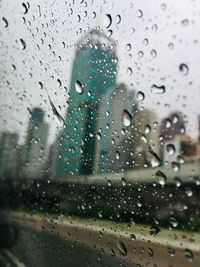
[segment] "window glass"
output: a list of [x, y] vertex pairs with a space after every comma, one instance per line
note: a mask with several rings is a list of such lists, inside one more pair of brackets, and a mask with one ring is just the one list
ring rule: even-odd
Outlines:
[[200, 259], [200, 203], [199, 195], [200, 177], [200, 115], [199, 48], [200, 4], [196, 1], [152, 1], [119, 1], [94, 0], [46, 1], [21, 1], [1, 0], [0, 5], [1, 12], [0, 35], [1, 66], [0, 75], [0, 196], [1, 214], [0, 233], [2, 237], [0, 256], [0, 265], [5, 266], [38, 266], [167, 266], [197, 266]]

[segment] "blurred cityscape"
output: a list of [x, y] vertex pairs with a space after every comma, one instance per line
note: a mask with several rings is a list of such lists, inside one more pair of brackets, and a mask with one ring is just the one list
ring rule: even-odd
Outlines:
[[[45, 113], [41, 108], [37, 107], [27, 110], [30, 114], [25, 144], [18, 145], [18, 134], [13, 132], [2, 132], [0, 139], [0, 176], [8, 178], [12, 177], [41, 178], [55, 179], [75, 175], [103, 174], [134, 169], [141, 169], [172, 164], [175, 168], [183, 163], [194, 163], [200, 160], [200, 138], [195, 141], [186, 133], [184, 115], [178, 111], [171, 112], [168, 117], [159, 122], [156, 112], [140, 107], [138, 100], [143, 97], [142, 91], [137, 93], [132, 88], [128, 88], [125, 84], [116, 82], [118, 61], [114, 42], [97, 30], [93, 30], [78, 43], [71, 75], [70, 94], [65, 119], [61, 116], [49, 96], [49, 100], [54, 114], [63, 124], [63, 128], [59, 133], [54, 143], [48, 146], [47, 141], [49, 127], [44, 119]], [[154, 85], [159, 90], [163, 88]], [[199, 118], [199, 130], [200, 128], [200, 116]]]

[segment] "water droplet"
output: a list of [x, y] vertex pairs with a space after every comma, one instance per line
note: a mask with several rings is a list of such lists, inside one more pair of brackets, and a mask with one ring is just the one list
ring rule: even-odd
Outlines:
[[188, 19], [184, 19], [181, 21], [181, 25], [184, 26], [188, 26], [189, 22], [189, 20]]
[[75, 88], [78, 93], [81, 94], [83, 93], [84, 86], [82, 85], [80, 81], [77, 80], [75, 83]]
[[133, 72], [132, 68], [130, 67], [128, 67], [127, 70], [127, 74], [131, 76]]
[[170, 128], [172, 124], [172, 123], [170, 119], [165, 119], [165, 126], [166, 128]]
[[172, 227], [176, 228], [178, 226], [178, 222], [176, 218], [171, 216], [169, 219], [169, 222]]
[[109, 28], [110, 27], [112, 23], [112, 19], [111, 14], [106, 14], [107, 18], [108, 22], [107, 20], [107, 24], [106, 28]]
[[179, 70], [184, 76], [188, 75], [189, 71], [189, 67], [184, 63], [181, 63], [179, 66]]
[[152, 167], [156, 167], [161, 166], [163, 162], [162, 162], [161, 158], [157, 155], [157, 152], [156, 154], [150, 146], [149, 146], [148, 150], [150, 154], [154, 157], [154, 161], [151, 162]]
[[98, 133], [96, 135], [97, 140], [100, 140], [101, 139], [101, 135], [102, 134]]
[[138, 101], [143, 101], [145, 99], [145, 95], [142, 91], [138, 91], [136, 96]]
[[60, 79], [57, 79], [57, 81], [60, 88], [62, 85], [62, 83]]
[[152, 249], [150, 248], [148, 248], [148, 255], [152, 258], [154, 254]]
[[187, 187], [185, 190], [185, 194], [189, 197], [191, 197], [193, 194], [193, 192], [191, 188]]
[[154, 59], [157, 55], [157, 51], [154, 49], [152, 49], [151, 51], [151, 55]]
[[93, 11], [92, 16], [93, 19], [96, 18], [96, 12], [94, 12]]
[[155, 236], [160, 232], [160, 228], [159, 228], [156, 226], [151, 226], [150, 230], [150, 234], [153, 236]]
[[182, 185], [182, 181], [179, 177], [175, 177], [174, 180], [176, 184], [177, 187], [180, 187]]
[[174, 155], [175, 151], [175, 146], [172, 144], [168, 144], [166, 147], [166, 151], [167, 151], [169, 155]]
[[144, 129], [145, 134], [149, 134], [151, 131], [151, 126], [150, 125], [146, 125], [145, 127], [145, 131]]
[[126, 51], [130, 51], [131, 49], [131, 44], [126, 44]]
[[108, 186], [110, 187], [112, 184], [110, 180], [108, 180]]
[[191, 250], [189, 249], [185, 249], [185, 256], [188, 261], [191, 262], [193, 261], [193, 254]]
[[120, 154], [117, 150], [116, 152], [116, 159], [119, 159], [120, 158]]
[[153, 92], [155, 94], [164, 94], [165, 92], [165, 86], [164, 85], [158, 86], [154, 84], [151, 86], [151, 92]]
[[123, 125], [127, 127], [131, 125], [132, 116], [131, 115], [127, 110], [123, 110], [122, 115], [122, 119]]
[[40, 80], [38, 83], [39, 83], [40, 89], [43, 89], [43, 84]]
[[126, 185], [126, 180], [123, 176], [121, 179], [123, 187], [124, 186]]
[[176, 162], [172, 162], [171, 165], [173, 170], [177, 172], [178, 171], [180, 170], [180, 165]]
[[101, 219], [103, 216], [102, 211], [99, 211], [98, 214], [98, 215]]
[[149, 41], [146, 37], [143, 41], [143, 43], [146, 47], [148, 45]]
[[121, 16], [118, 14], [116, 17], [116, 24], [119, 24], [121, 21]]
[[141, 140], [145, 143], [147, 143], [147, 139], [145, 135], [143, 133], [141, 136]]
[[2, 20], [5, 28], [9, 27], [8, 26], [8, 22], [6, 18], [4, 17], [2, 17]]
[[23, 9], [23, 13], [26, 14], [28, 13], [29, 5], [29, 3], [25, 4], [23, 1], [22, 5]]
[[173, 49], [174, 47], [174, 45], [171, 41], [168, 45], [169, 49]]
[[127, 249], [124, 242], [120, 240], [119, 240], [117, 244], [117, 246], [119, 250], [121, 255], [126, 256], [127, 254]]
[[161, 6], [161, 10], [165, 11], [164, 10], [166, 9], [167, 5], [164, 3], [162, 3]]
[[137, 16], [138, 18], [142, 18], [143, 17], [143, 13], [142, 10], [139, 9], [137, 12]]
[[165, 185], [167, 180], [167, 177], [166, 176], [162, 171], [158, 170], [155, 175], [159, 184], [161, 185]]
[[21, 47], [22, 45], [22, 50], [26, 49], [26, 44], [24, 40], [22, 39], [20, 39]]
[[168, 248], [168, 252], [171, 257], [174, 257], [176, 253], [174, 249], [170, 248]]
[[132, 235], [131, 233], [130, 238], [135, 241], [136, 239], [136, 237], [133, 233]]

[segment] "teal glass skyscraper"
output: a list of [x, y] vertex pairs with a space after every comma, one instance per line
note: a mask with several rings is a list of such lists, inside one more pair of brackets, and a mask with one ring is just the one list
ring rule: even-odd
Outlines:
[[93, 29], [87, 36], [81, 40], [78, 46], [73, 64], [70, 88], [70, 94], [69, 101], [65, 123], [65, 128], [62, 135], [60, 154], [57, 167], [57, 172], [58, 176], [63, 176], [71, 174], [89, 174], [93, 172], [94, 168], [95, 147], [97, 140], [95, 136], [99, 117], [98, 112], [98, 108], [102, 95], [107, 93], [109, 89], [116, 85], [117, 63], [117, 59], [115, 53], [115, 47], [112, 41], [103, 34]]

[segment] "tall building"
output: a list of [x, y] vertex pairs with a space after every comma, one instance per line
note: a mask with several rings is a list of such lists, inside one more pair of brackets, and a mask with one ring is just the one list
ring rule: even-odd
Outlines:
[[65, 128], [63, 134], [62, 145], [59, 158], [57, 172], [58, 176], [64, 176], [70, 174], [88, 174], [93, 172], [94, 168], [94, 160], [96, 141], [95, 135], [99, 115], [98, 112], [98, 108], [102, 95], [108, 92], [110, 88], [115, 87], [116, 82], [117, 64], [117, 59], [115, 53], [115, 48], [112, 41], [103, 34], [93, 29], [86, 37], [82, 39], [78, 45], [73, 64], [71, 79], [69, 101], [66, 119], [65, 122]]
[[48, 128], [49, 128], [47, 124], [45, 123], [44, 118], [44, 112], [42, 109], [38, 108], [34, 108], [30, 113], [31, 113], [31, 117], [29, 121], [28, 129], [25, 143], [21, 153], [21, 158], [22, 156], [21, 162], [22, 166], [21, 175], [26, 177], [27, 178], [40, 178], [44, 176], [44, 170], [46, 162], [46, 156]]
[[[120, 84], [112, 89], [106, 94], [102, 97], [101, 102], [99, 106], [99, 117], [97, 134], [98, 140], [96, 147], [95, 154], [95, 173], [106, 173], [112, 171], [118, 171], [129, 168], [133, 167], [133, 161], [132, 154], [134, 146], [133, 141], [133, 137], [132, 118], [137, 107], [133, 90], [129, 92], [124, 84]], [[127, 111], [130, 116], [130, 125], [125, 126], [123, 122], [123, 113]]]
[[16, 133], [5, 132], [1, 134], [0, 149], [0, 175], [1, 177], [4, 176], [8, 178], [15, 178], [17, 174], [18, 158], [18, 143], [17, 145], [18, 139], [18, 134]]

